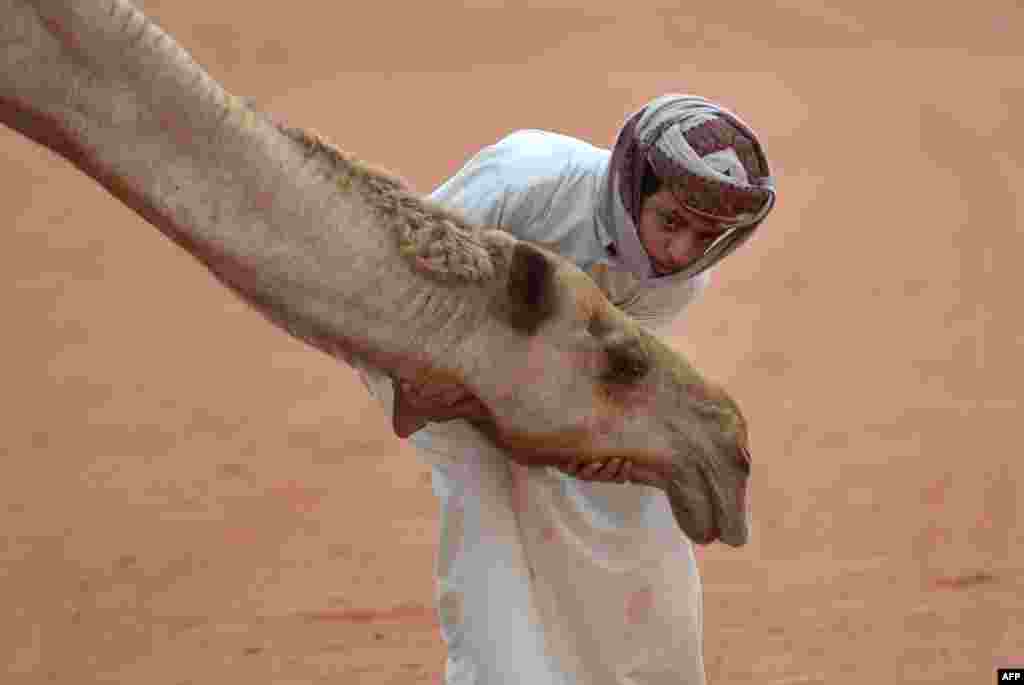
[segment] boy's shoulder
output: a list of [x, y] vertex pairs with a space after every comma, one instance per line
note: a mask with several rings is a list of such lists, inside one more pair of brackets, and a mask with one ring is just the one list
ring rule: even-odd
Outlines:
[[541, 160], [545, 159], [554, 162], [570, 159], [607, 156], [609, 152], [580, 139], [563, 134], [539, 129], [521, 129], [508, 134], [491, 146], [502, 153], [527, 159], [534, 158]]
[[508, 134], [488, 148], [488, 154], [509, 186], [523, 192], [541, 192], [545, 189], [552, 191], [563, 185], [574, 186], [582, 180], [598, 174], [604, 168], [609, 152], [596, 147], [585, 141], [562, 134], [536, 129], [521, 129]]

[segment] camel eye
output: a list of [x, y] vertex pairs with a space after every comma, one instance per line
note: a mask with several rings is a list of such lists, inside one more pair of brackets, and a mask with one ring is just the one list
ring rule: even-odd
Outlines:
[[608, 322], [598, 315], [595, 314], [588, 319], [587, 326], [587, 332], [595, 338], [600, 339], [611, 333], [612, 329]]
[[633, 339], [609, 340], [604, 347], [607, 357], [607, 366], [601, 380], [612, 383], [625, 384], [633, 383], [646, 376], [650, 369], [650, 362], [639, 341]]

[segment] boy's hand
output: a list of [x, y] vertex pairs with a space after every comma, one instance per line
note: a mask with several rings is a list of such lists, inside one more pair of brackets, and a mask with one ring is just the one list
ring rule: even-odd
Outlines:
[[426, 411], [443, 411], [472, 396], [464, 386], [452, 383], [437, 383], [425, 385], [415, 385], [409, 381], [403, 379], [400, 383], [407, 400], [415, 408]]
[[395, 396], [393, 418], [393, 427], [398, 436], [404, 438], [421, 429], [429, 423], [439, 423], [457, 419], [476, 420], [487, 419], [490, 415], [486, 407], [464, 386], [453, 383], [437, 383], [417, 386], [408, 380], [393, 378]]
[[659, 474], [647, 467], [635, 464], [628, 460], [618, 458], [605, 461], [589, 461], [578, 459], [569, 464], [558, 467], [562, 472], [581, 480], [596, 482], [616, 482], [621, 483], [632, 482], [662, 488], [666, 485], [664, 478]]

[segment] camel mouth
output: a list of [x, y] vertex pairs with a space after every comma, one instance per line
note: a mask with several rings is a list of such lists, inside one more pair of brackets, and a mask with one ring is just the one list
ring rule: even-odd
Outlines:
[[706, 530], [705, 539], [698, 541], [699, 544], [706, 545], [722, 538], [722, 529], [721, 525], [724, 519], [724, 509], [722, 505], [720, 494], [713, 485], [704, 468], [700, 468], [699, 471], [704, 484], [705, 490], [708, 494], [707, 501], [707, 505], [709, 509], [709, 514], [710, 524]]
[[711, 544], [721, 537], [722, 509], [717, 502], [718, 494], [701, 468], [699, 483], [689, 482], [678, 472], [667, 480], [665, 491], [674, 517], [678, 526], [693, 543], [701, 545]]
[[716, 541], [721, 539], [721, 529], [718, 520], [717, 513], [713, 505], [711, 517], [712, 522], [710, 526], [706, 528], [703, 535], [698, 536], [690, 535], [693, 542], [702, 546], [710, 545]]
[[698, 471], [699, 483], [691, 482], [687, 484], [679, 477], [669, 479], [666, 491], [670, 505], [678, 526], [696, 545], [709, 545], [716, 541], [720, 541], [732, 547], [741, 547], [749, 541], [749, 533], [744, 512], [739, 512], [734, 516], [729, 513], [728, 500], [704, 467], [699, 467]]
[[712, 528], [713, 534], [711, 541], [718, 540], [732, 547], [739, 547], [745, 545], [749, 540], [749, 528], [747, 524], [746, 515], [744, 511], [737, 511], [732, 517], [727, 512], [726, 506], [727, 500], [705, 469], [701, 467], [700, 472], [709, 496], [709, 505], [711, 509]]

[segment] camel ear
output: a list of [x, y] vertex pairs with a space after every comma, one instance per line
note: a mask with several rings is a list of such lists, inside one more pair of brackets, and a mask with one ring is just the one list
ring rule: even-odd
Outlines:
[[542, 324], [553, 316], [555, 311], [554, 268], [551, 262], [544, 252], [529, 243], [521, 242], [516, 245], [511, 262], [504, 304], [504, 317], [512, 328], [528, 335], [533, 335]]

